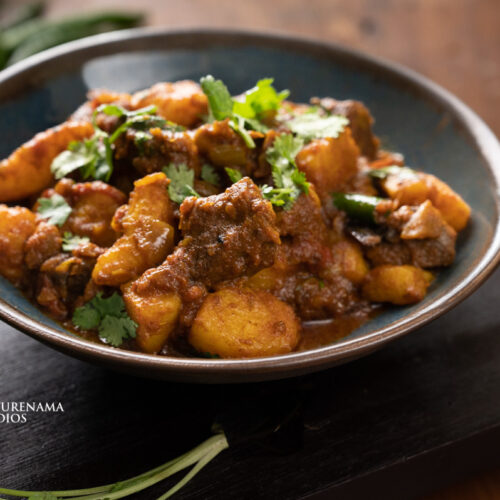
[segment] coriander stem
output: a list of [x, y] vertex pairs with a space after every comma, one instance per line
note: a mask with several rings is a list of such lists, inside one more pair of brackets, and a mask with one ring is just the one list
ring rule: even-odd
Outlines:
[[[54, 496], [63, 498], [67, 497], [84, 496], [83, 498], [89, 498], [88, 495], [100, 493], [105, 493], [110, 491], [118, 484], [122, 487], [150, 477], [174, 465], [178, 462], [187, 458], [196, 448], [178, 457], [175, 458], [153, 469], [134, 477], [128, 479], [124, 481], [85, 489], [66, 490], [54, 491], [39, 491], [17, 490], [4, 488], [0, 488], [0, 493], [18, 497], [28, 497], [39, 494], [46, 493]], [[198, 446], [202, 446], [206, 443], [203, 443]]]
[[[179, 460], [167, 468], [160, 470], [157, 474], [147, 477], [142, 481], [133, 481], [131, 484], [131, 480], [120, 483], [120, 490], [106, 492], [106, 500], [113, 500], [125, 497], [137, 492], [145, 489], [194, 464], [213, 452], [216, 449], [220, 451], [228, 446], [227, 441], [224, 434], [219, 434], [208, 439], [204, 442], [187, 453]], [[75, 497], [71, 500], [101, 500], [103, 495], [97, 494], [88, 496]], [[130, 485], [125, 488], [121, 487], [126, 484]]]
[[165, 494], [158, 498], [158, 500], [165, 500], [169, 498], [173, 495], [184, 486], [204, 467], [212, 460], [222, 451], [228, 447], [227, 441], [224, 436], [224, 438], [214, 445], [213, 449], [210, 451], [201, 459], [198, 462], [191, 470], [188, 474], [169, 490]]

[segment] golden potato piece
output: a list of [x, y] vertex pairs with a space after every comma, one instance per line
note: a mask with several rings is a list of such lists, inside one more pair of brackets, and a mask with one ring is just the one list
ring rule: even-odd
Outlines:
[[358, 148], [352, 137], [350, 129], [346, 128], [344, 132], [337, 138], [326, 138], [313, 140], [302, 149], [298, 154], [296, 158], [296, 162], [299, 169], [305, 172], [307, 179], [314, 184], [320, 197], [328, 196], [332, 192], [338, 191], [341, 187], [355, 175], [357, 171], [357, 159], [360, 153]]
[[391, 174], [381, 181], [381, 186], [390, 198], [398, 201], [399, 205], [418, 205], [425, 201], [428, 197], [428, 188], [425, 182], [418, 175], [410, 176], [403, 176], [396, 174]]
[[287, 353], [294, 349], [299, 340], [300, 332], [300, 324], [292, 308], [269, 293], [264, 291], [245, 289], [226, 288], [209, 295], [202, 305], [194, 321], [189, 334], [189, 342], [200, 352], [219, 356], [223, 358], [249, 358], [282, 354]]
[[173, 212], [167, 190], [169, 182], [164, 173], [155, 173], [138, 180], [134, 184], [134, 189], [131, 194], [128, 206], [121, 208], [113, 220], [113, 226], [125, 233], [106, 252], [99, 257], [92, 273], [92, 278], [98, 285], [117, 286], [136, 278], [149, 268], [159, 265], [171, 251], [174, 243]]
[[398, 305], [403, 305], [412, 304], [418, 302], [424, 298], [429, 284], [429, 274], [419, 268], [408, 265], [384, 265], [373, 268], [366, 276], [363, 283], [362, 290], [364, 297], [373, 302], [387, 302]]
[[137, 295], [133, 292], [131, 285], [126, 285], [122, 287], [123, 297], [128, 314], [138, 325], [136, 336], [137, 342], [142, 351], [149, 353], [155, 353], [159, 351], [167, 341], [170, 334], [175, 328], [182, 305], [180, 297], [175, 293], [153, 295], [145, 297]]
[[363, 256], [363, 254], [359, 245], [352, 241], [346, 240], [342, 240], [332, 245], [332, 253], [335, 263], [338, 263], [340, 269], [340, 273], [346, 278], [353, 283], [358, 284], [362, 282], [369, 270], [368, 265]]
[[[400, 235], [401, 239], [409, 240], [414, 239], [433, 239], [437, 238], [442, 234], [445, 225], [449, 227], [444, 220], [443, 216], [439, 210], [433, 206], [431, 201], [427, 200], [418, 207], [418, 209], [412, 215], [408, 221], [403, 227]], [[452, 228], [448, 228], [454, 233], [455, 232]]]
[[17, 286], [22, 278], [24, 270], [24, 251], [25, 243], [30, 236], [34, 233], [36, 225], [36, 215], [25, 207], [8, 207], [5, 205], [0, 205], [0, 274]]
[[419, 175], [425, 182], [429, 190], [428, 198], [432, 201], [433, 204], [441, 213], [446, 222], [452, 226], [456, 231], [460, 231], [464, 229], [469, 219], [471, 210], [467, 203], [454, 191], [444, 182], [433, 175], [420, 173]]
[[235, 132], [229, 125], [228, 120], [224, 120], [206, 124], [198, 128], [194, 135], [194, 140], [200, 154], [206, 156], [212, 165], [221, 167], [230, 166], [236, 166], [245, 167], [251, 163], [251, 152], [240, 135]]
[[53, 159], [60, 153], [66, 149], [71, 141], [79, 141], [92, 135], [93, 131], [92, 124], [85, 122], [68, 121], [38, 134], [32, 139], [17, 149], [7, 158], [0, 163], [0, 201], [3, 202], [21, 199], [35, 194], [48, 187], [54, 180], [50, 169]]
[[208, 100], [198, 84], [189, 80], [184, 80], [173, 83], [165, 82], [157, 83], [150, 88], [136, 93], [132, 95], [131, 104], [132, 108], [135, 109], [151, 105], [157, 106], [157, 111], [160, 116], [175, 123], [189, 128], [199, 122], [202, 116], [207, 114], [208, 110]]

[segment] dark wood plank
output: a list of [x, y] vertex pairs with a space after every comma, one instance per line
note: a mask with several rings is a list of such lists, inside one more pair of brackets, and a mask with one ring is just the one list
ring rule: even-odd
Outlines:
[[[28, 424], [1, 424], [0, 449], [9, 451], [2, 454], [1, 483], [13, 487], [64, 488], [90, 486], [126, 478], [168, 460], [208, 436], [211, 423], [221, 409], [233, 409], [235, 421], [246, 416], [245, 401], [259, 407], [274, 399], [285, 407], [293, 397], [303, 400], [304, 444], [298, 452], [279, 456], [247, 443], [224, 453], [181, 493], [178, 498], [303, 498], [326, 491], [335, 491], [337, 498], [358, 498], [360, 491], [370, 491], [373, 498], [415, 498], [448, 482], [495, 463], [500, 417], [500, 344], [497, 339], [500, 322], [496, 308], [496, 291], [500, 283], [500, 271], [479, 291], [449, 314], [362, 360], [318, 374], [287, 381], [239, 386], [205, 386], [170, 384], [133, 378], [88, 365], [56, 353], [6, 326], [0, 329], [0, 401], [62, 401], [65, 413], [30, 415]], [[137, 498], [153, 498], [165, 489], [165, 485]]]

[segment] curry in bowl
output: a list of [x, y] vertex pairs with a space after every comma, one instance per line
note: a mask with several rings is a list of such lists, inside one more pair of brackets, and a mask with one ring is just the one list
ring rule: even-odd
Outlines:
[[49, 315], [80, 335], [117, 347], [167, 355], [242, 358], [269, 356], [314, 347], [334, 340], [369, 319], [381, 304], [407, 305], [423, 300], [438, 268], [454, 264], [456, 236], [467, 224], [471, 210], [462, 198], [436, 176], [407, 167], [401, 154], [382, 150], [373, 132], [370, 111], [360, 102], [313, 97], [308, 105], [289, 102], [287, 91], [277, 92], [271, 79], [260, 80], [253, 89], [233, 98], [222, 81], [207, 76], [196, 82], [159, 83], [132, 95], [97, 89], [63, 124], [38, 134], [0, 164], [0, 272]]

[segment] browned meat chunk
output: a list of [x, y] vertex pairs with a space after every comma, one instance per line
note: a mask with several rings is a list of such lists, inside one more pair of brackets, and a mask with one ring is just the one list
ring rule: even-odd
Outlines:
[[177, 164], [185, 164], [197, 173], [200, 171], [200, 164], [198, 156], [198, 150], [191, 134], [187, 132], [175, 132], [158, 128], [154, 128], [149, 131], [151, 138], [137, 140], [138, 134], [136, 130], [130, 129], [118, 139], [116, 143], [115, 158], [118, 160], [124, 160], [130, 162], [137, 171], [144, 175], [162, 170], [162, 168], [171, 163]]
[[368, 109], [360, 101], [350, 100], [339, 101], [331, 98], [325, 98], [321, 99], [315, 98], [310, 101], [313, 104], [319, 105], [330, 113], [345, 116], [349, 121], [349, 128], [351, 129], [353, 137], [362, 154], [370, 159], [375, 159], [379, 145], [379, 141], [372, 132], [372, 126], [374, 121]]
[[412, 240], [406, 241], [406, 245], [409, 247], [414, 265], [424, 268], [431, 268], [435, 267], [448, 266], [452, 264], [455, 258], [455, 251], [456, 233], [451, 226], [445, 225], [442, 229], [440, 234], [436, 239]]
[[321, 212], [321, 205], [319, 199], [313, 186], [310, 187], [309, 195], [301, 194], [290, 210], [285, 211], [280, 209], [277, 213], [277, 225], [279, 229], [282, 240], [282, 252], [285, 254], [288, 265], [293, 265], [301, 263], [307, 263], [312, 265], [316, 265], [324, 261], [327, 230]]
[[412, 260], [410, 251], [407, 245], [402, 242], [391, 243], [385, 242], [378, 243], [379, 244], [366, 248], [365, 253], [367, 257], [373, 266], [390, 265], [388, 264], [401, 265], [410, 264]]
[[92, 269], [95, 263], [95, 258], [91, 257], [79, 257], [62, 253], [55, 255], [44, 262], [40, 268], [40, 272], [37, 279], [37, 286], [36, 299], [39, 304], [47, 309], [50, 314], [59, 319], [64, 319], [72, 308], [75, 301], [84, 291], [89, 280]]
[[181, 216], [180, 227], [186, 242], [185, 249], [189, 252], [193, 267], [191, 275], [194, 279], [202, 280], [208, 287], [223, 279], [231, 279], [241, 275], [251, 274], [261, 268], [271, 265], [274, 261], [276, 249], [280, 241], [275, 222], [275, 215], [270, 203], [262, 198], [260, 190], [249, 178], [244, 178], [230, 187], [222, 194], [201, 199], [187, 198], [180, 207]]
[[35, 231], [26, 242], [25, 249], [25, 260], [26, 264], [29, 269], [38, 269], [43, 263], [47, 259], [57, 254], [61, 251], [62, 239], [58, 228], [55, 226], [46, 222], [40, 222]]

